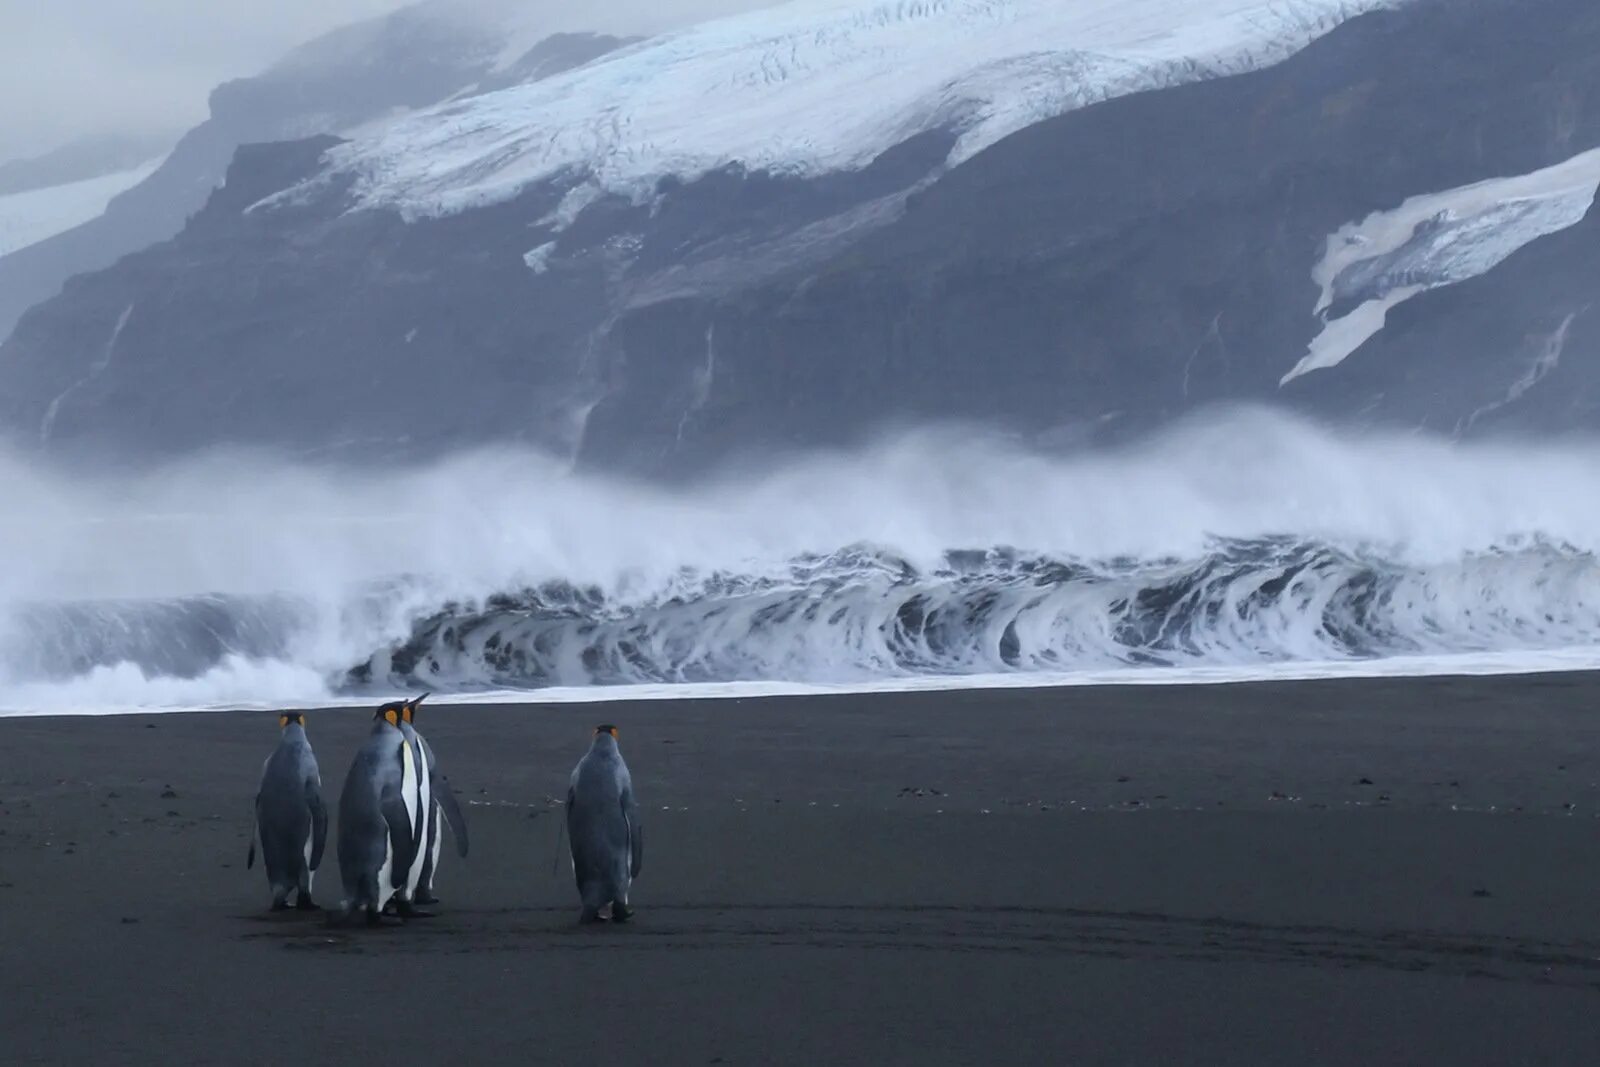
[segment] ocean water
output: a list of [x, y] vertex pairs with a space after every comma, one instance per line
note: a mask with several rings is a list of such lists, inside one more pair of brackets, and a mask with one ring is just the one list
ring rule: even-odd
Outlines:
[[89, 475], [0, 456], [10, 501], [0, 533], [0, 712], [9, 713], [325, 705], [419, 688], [470, 700], [559, 699], [1049, 684], [1199, 682], [1261, 678], [1586, 669], [1600, 664], [1600, 442], [1461, 444], [1415, 435], [1344, 435], [1268, 411], [1238, 410], [1188, 422], [1150, 441], [1113, 451], [1047, 455], [968, 430], [931, 427], [848, 452], [813, 455], [669, 490], [571, 474], [561, 462], [531, 452], [480, 451], [401, 471], [298, 465], [258, 455], [219, 454], [137, 474]]

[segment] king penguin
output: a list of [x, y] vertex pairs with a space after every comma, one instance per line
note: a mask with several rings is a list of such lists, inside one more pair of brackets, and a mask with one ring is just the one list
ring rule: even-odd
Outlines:
[[414, 904], [425, 905], [438, 903], [433, 888], [442, 841], [441, 812], [451, 828], [459, 856], [465, 858], [468, 853], [468, 833], [464, 816], [428, 742], [415, 728], [415, 717], [420, 704], [429, 694], [425, 693], [404, 704], [402, 712], [402, 729], [410, 731], [407, 736], [419, 744], [428, 768], [430, 793], [433, 801], [429, 815], [421, 860], [421, 873], [414, 898]]
[[609, 904], [613, 922], [625, 922], [633, 915], [627, 901], [632, 880], [640, 873], [643, 847], [640, 814], [632, 789], [631, 776], [618, 747], [618, 729], [608, 724], [596, 728], [591, 746], [572, 773], [567, 800], [567, 825], [574, 873], [582, 904], [580, 923], [598, 922], [603, 909]]
[[[384, 905], [404, 889], [422, 842], [422, 812], [418, 806], [424, 772], [418, 765], [414, 749], [400, 728], [403, 703], [394, 701], [377, 709], [374, 727], [352, 763], [341, 794], [338, 818], [338, 855], [345, 894], [343, 914], [347, 919], [358, 908], [365, 911], [368, 924], [376, 925]], [[402, 903], [402, 915], [410, 909]]]
[[296, 711], [279, 714], [280, 743], [264, 762], [258, 792], [255, 798], [255, 830], [247, 860], [247, 868], [253, 866], [258, 841], [272, 895], [272, 911], [285, 910], [290, 890], [296, 890], [296, 907], [303, 911], [317, 908], [312, 898], [312, 880], [322, 860], [327, 833], [328, 817], [321, 793], [321, 781], [317, 762], [305, 731], [304, 715]]
[[413, 770], [407, 779], [404, 799], [414, 827], [416, 848], [404, 869], [398, 866], [393, 869], [393, 882], [396, 891], [393, 898], [395, 909], [405, 917], [428, 917], [431, 913], [417, 911], [414, 905], [425, 862], [430, 824], [434, 821], [435, 805], [432, 796], [432, 781], [427, 757], [419, 736], [405, 718], [406, 702], [398, 702], [399, 720], [396, 724], [403, 736], [410, 756], [409, 765]]

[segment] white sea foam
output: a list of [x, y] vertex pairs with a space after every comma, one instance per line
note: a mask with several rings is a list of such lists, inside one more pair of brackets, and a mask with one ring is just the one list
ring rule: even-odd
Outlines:
[[[448, 602], [482, 613], [497, 595], [563, 584], [595, 612], [589, 633], [627, 656], [658, 656], [657, 667], [613, 680], [739, 681], [862, 688], [973, 684], [948, 676], [1003, 674], [1017, 682], [1233, 678], [1297, 671], [1377, 673], [1592, 666], [1600, 605], [1600, 444], [1458, 445], [1411, 435], [1344, 437], [1275, 414], [1236, 411], [1116, 452], [1050, 458], [943, 429], [904, 435], [856, 453], [814, 456], [672, 492], [571, 475], [555, 461], [525, 452], [478, 452], [402, 473], [302, 467], [222, 455], [138, 475], [87, 477], [0, 458], [10, 502], [0, 527], [0, 669], [0, 709], [23, 711], [330, 703], [351, 668], [406, 645]], [[986, 561], [952, 569], [950, 551], [1010, 546], [1072, 572], [1062, 578]], [[867, 545], [887, 563], [829, 572], [846, 545]], [[1218, 539], [1280, 539], [1257, 556], [1218, 554]], [[581, 676], [582, 642], [550, 682]], [[540, 619], [513, 599], [497, 609], [526, 623]], [[960, 611], [976, 611], [983, 633], [960, 634]], [[797, 579], [796, 560], [832, 555]], [[1017, 604], [1009, 638], [996, 609]]]
[[[1075, 689], [1106, 686], [1203, 685], [1342, 679], [1511, 676], [1600, 670], [1600, 645], [1566, 649], [1275, 663], [1244, 666], [1134, 668], [1079, 671], [906, 676], [838, 683], [755, 681], [548, 687], [536, 690], [492, 690], [451, 694], [438, 700], [464, 705], [529, 704], [568, 705], [619, 701], [728, 699], [1000, 689]], [[179, 711], [219, 711], [372, 706], [372, 695], [328, 693], [314, 674], [276, 664], [258, 668], [231, 662], [212, 676], [192, 681], [148, 679], [131, 667], [98, 670], [75, 684], [13, 688], [0, 699], [0, 717], [79, 714], [96, 716]]]

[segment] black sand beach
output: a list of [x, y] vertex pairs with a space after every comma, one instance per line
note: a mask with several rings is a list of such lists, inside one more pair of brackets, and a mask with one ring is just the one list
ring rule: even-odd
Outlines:
[[[1589, 1064], [1600, 1043], [1600, 676], [1561, 676], [976, 692], [549, 706], [426, 707], [420, 723], [469, 809], [473, 854], [443, 861], [438, 917], [375, 930], [327, 928], [320, 916], [269, 915], [263, 873], [244, 869], [255, 777], [277, 734], [275, 717], [259, 712], [0, 720], [0, 1063], [1289, 1064]], [[598, 720], [616, 721], [646, 812], [647, 850], [632, 926], [581, 928], [566, 861], [552, 874], [565, 778]], [[331, 805], [371, 713], [356, 709], [307, 716]], [[317, 896], [331, 906], [340, 896], [331, 844]]]

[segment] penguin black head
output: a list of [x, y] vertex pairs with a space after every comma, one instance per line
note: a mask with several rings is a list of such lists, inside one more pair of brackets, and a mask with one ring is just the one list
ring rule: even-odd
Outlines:
[[618, 729], [615, 725], [607, 724], [603, 724], [596, 727], [594, 731], [595, 736], [608, 735], [614, 740], [618, 739], [619, 733]]
[[286, 728], [291, 724], [296, 724], [304, 727], [305, 723], [304, 718], [304, 713], [298, 712], [282, 712], [279, 716], [279, 722], [280, 728]]
[[408, 723], [413, 723], [417, 708], [430, 693], [426, 692], [419, 696], [402, 704], [401, 713], [403, 720]]
[[398, 726], [404, 715], [405, 703], [401, 701], [394, 701], [380, 706], [375, 713], [375, 721], [384, 721], [392, 725]]

